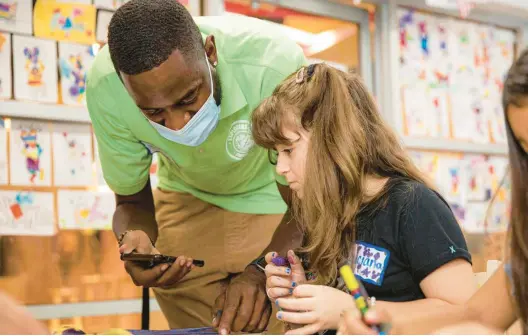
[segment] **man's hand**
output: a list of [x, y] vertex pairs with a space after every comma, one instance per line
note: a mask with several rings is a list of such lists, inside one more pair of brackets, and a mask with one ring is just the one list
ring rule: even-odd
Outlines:
[[248, 266], [244, 272], [232, 278], [230, 283], [225, 291], [216, 300], [213, 313], [213, 326], [218, 329], [220, 334], [224, 335], [228, 334], [232, 331], [237, 332], [241, 331], [249, 333], [259, 333], [266, 329], [271, 313], [271, 306], [265, 291], [266, 276], [254, 266]]
[[[173, 264], [161, 264], [149, 269], [145, 269], [138, 263], [131, 261], [125, 261], [125, 268], [127, 272], [131, 277], [136, 286], [151, 287], [158, 287], [167, 288], [172, 286], [178, 282], [188, 273], [194, 268], [193, 260], [184, 256], [179, 256]], [[152, 244], [147, 234], [140, 230], [135, 230], [127, 233], [124, 237], [120, 249], [120, 253], [128, 253], [135, 252], [145, 254], [161, 254]]]

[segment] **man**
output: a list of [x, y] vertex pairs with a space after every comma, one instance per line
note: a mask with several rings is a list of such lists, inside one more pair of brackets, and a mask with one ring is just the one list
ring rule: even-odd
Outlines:
[[[299, 244], [296, 225], [290, 223], [281, 194], [287, 199], [289, 188], [275, 182], [274, 169], [269, 162], [266, 150], [253, 146], [250, 121], [252, 111], [286, 77], [306, 63], [301, 49], [292, 41], [285, 38], [272, 24], [245, 17], [210, 17], [193, 19], [184, 7], [175, 0], [131, 0], [115, 13], [109, 25], [108, 44], [100, 51], [88, 76], [87, 103], [97, 140], [105, 181], [116, 194], [117, 206], [113, 220], [113, 228], [123, 252], [158, 253], [180, 257], [171, 265], [161, 265], [147, 270], [132, 262], [126, 262], [125, 267], [136, 285], [152, 287], [171, 328], [195, 327], [213, 324], [222, 333], [233, 331], [258, 332], [265, 328], [272, 313], [265, 291], [265, 276], [256, 264], [267, 250], [282, 252]], [[152, 193], [149, 181], [151, 158], [154, 152], [160, 153], [159, 188]], [[192, 268], [191, 258], [205, 260], [205, 268]]]

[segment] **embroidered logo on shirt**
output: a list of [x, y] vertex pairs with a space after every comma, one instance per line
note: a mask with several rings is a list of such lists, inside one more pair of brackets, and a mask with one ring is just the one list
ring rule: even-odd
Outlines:
[[453, 254], [456, 253], [455, 247], [452, 245], [448, 248], [450, 248], [450, 252]]
[[363, 242], [358, 241], [356, 245], [356, 256], [354, 273], [363, 281], [379, 286], [382, 285], [384, 276], [390, 257], [390, 251], [380, 247]]
[[240, 161], [247, 155], [254, 144], [251, 133], [251, 125], [250, 121], [246, 120], [238, 120], [233, 123], [230, 128], [226, 141], [226, 152], [233, 160]]

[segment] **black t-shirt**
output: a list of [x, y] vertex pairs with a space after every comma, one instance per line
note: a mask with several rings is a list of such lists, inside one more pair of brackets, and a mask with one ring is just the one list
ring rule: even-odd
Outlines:
[[[406, 179], [391, 179], [387, 184], [387, 194], [363, 208], [356, 218], [357, 239], [355, 248], [356, 263], [348, 261], [351, 265], [355, 265], [354, 272], [359, 280], [361, 280], [370, 296], [375, 296], [377, 300], [400, 302], [417, 300], [425, 297], [419, 285], [424, 278], [443, 265], [458, 258], [471, 262], [471, 258], [461, 229], [448, 205], [441, 196], [423, 184]], [[342, 288], [343, 284], [340, 278], [337, 286]]]

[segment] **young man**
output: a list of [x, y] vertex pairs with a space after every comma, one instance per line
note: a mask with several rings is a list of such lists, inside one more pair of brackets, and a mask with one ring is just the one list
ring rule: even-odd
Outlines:
[[[208, 17], [193, 19], [184, 7], [175, 0], [132, 0], [120, 8], [114, 15], [109, 26], [108, 45], [100, 51], [88, 76], [87, 103], [97, 140], [105, 180], [118, 198], [112, 226], [121, 246], [121, 252], [160, 253], [181, 257], [175, 263], [146, 269], [127, 261], [125, 267], [136, 285], [152, 287], [171, 328], [182, 328], [214, 325], [222, 333], [233, 331], [260, 332], [266, 327], [272, 311], [265, 292], [265, 276], [255, 264], [263, 261], [261, 257], [267, 250], [286, 251], [299, 243], [296, 227], [289, 219], [281, 194], [288, 198], [288, 188], [275, 182], [274, 170], [264, 149], [255, 146], [251, 137], [251, 113], [260, 101], [271, 94], [276, 85], [306, 62], [300, 47], [286, 38], [270, 23], [243, 17]], [[152, 193], [149, 181], [149, 169], [154, 152], [160, 153], [159, 188]], [[205, 267], [191, 269], [191, 258], [205, 260]]]

